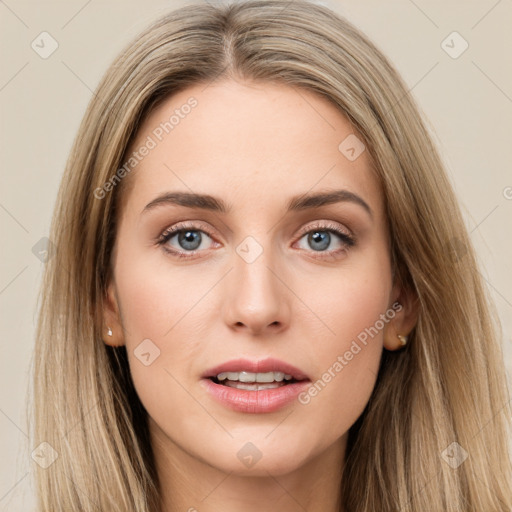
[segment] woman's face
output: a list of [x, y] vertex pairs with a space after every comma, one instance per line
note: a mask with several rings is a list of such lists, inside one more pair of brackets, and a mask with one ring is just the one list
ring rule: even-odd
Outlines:
[[[393, 288], [383, 198], [366, 152], [350, 123], [334, 106], [315, 94], [282, 85], [243, 83], [227, 80], [210, 85], [197, 85], [172, 96], [146, 119], [129, 154], [137, 150], [121, 215], [113, 257], [114, 273], [106, 309], [106, 323], [115, 331], [110, 344], [125, 344], [135, 388], [149, 416], [153, 443], [172, 458], [196, 460], [226, 471], [277, 475], [292, 471], [326, 452], [342, 458], [348, 430], [365, 408], [375, 383], [386, 332], [398, 315], [392, 307], [400, 291]], [[207, 377], [230, 372], [222, 382]]]

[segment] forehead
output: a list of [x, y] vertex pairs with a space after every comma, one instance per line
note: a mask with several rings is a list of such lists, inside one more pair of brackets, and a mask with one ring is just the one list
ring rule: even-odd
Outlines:
[[312, 92], [281, 84], [246, 82], [226, 80], [213, 84], [197, 84], [171, 96], [161, 104], [146, 118], [128, 152], [128, 157], [138, 151], [138, 155], [128, 179], [132, 181], [127, 201], [140, 210], [156, 194], [172, 190], [200, 193], [226, 198], [229, 203], [241, 207], [258, 204], [262, 208], [268, 208], [271, 203], [283, 206], [291, 196], [322, 190], [343, 188], [363, 196], [377, 213], [382, 212], [382, 198], [377, 179], [371, 168], [369, 155], [355, 129], [344, 115], [326, 99]]

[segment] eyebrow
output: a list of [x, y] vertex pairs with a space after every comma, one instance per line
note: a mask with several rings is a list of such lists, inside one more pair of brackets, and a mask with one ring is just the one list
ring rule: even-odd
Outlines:
[[[142, 214], [159, 206], [168, 205], [174, 205], [223, 213], [228, 213], [232, 210], [232, 206], [225, 203], [222, 199], [206, 194], [201, 194], [185, 192], [167, 192], [154, 199], [144, 207]], [[304, 194], [292, 197], [288, 202], [286, 207], [288, 211], [300, 211], [317, 208], [328, 205], [343, 202], [348, 202], [356, 204], [360, 206], [373, 218], [373, 212], [369, 205], [359, 196], [347, 190], [342, 189], [327, 192], [311, 194]]]

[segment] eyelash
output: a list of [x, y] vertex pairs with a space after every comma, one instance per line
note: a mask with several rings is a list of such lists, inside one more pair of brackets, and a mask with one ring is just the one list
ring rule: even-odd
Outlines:
[[[325, 259], [325, 257], [331, 257], [336, 255], [341, 252], [345, 252], [356, 244], [356, 240], [354, 236], [349, 234], [342, 230], [337, 225], [327, 222], [325, 223], [319, 222], [309, 226], [301, 231], [298, 240], [299, 240], [305, 235], [316, 231], [333, 233], [339, 236], [344, 247], [333, 251], [313, 251], [327, 256], [315, 256], [313, 258]], [[212, 235], [204, 225], [196, 224], [179, 223], [165, 230], [159, 237], [156, 243], [164, 249], [169, 254], [176, 257], [186, 259], [195, 257], [199, 251], [178, 251], [170, 249], [164, 245], [175, 235], [183, 231], [198, 231], [206, 233], [212, 239]]]

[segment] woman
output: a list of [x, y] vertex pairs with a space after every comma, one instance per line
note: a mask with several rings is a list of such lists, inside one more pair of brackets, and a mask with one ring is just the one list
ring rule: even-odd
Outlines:
[[45, 511], [312, 510], [335, 511], [507, 511], [512, 507], [511, 468], [508, 443], [510, 410], [500, 346], [472, 248], [451, 187], [414, 102], [394, 68], [362, 33], [326, 8], [301, 1], [258, 0], [222, 7], [199, 4], [179, 9], [157, 21], [128, 46], [108, 70], [85, 114], [62, 183], [50, 238], [59, 249], [46, 268], [36, 350], [35, 387], [35, 441], [51, 445], [56, 461], [38, 470], [39, 509]]

